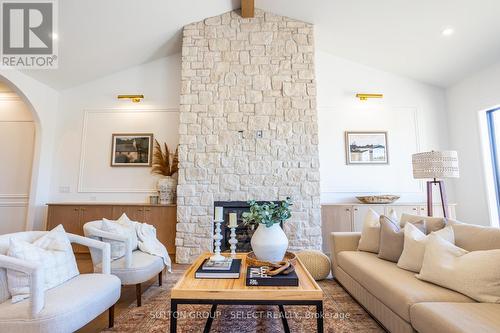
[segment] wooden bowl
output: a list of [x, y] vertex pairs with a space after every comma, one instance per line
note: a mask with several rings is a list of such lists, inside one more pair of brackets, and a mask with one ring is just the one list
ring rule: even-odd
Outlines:
[[356, 198], [361, 202], [367, 204], [389, 204], [394, 202], [400, 198], [400, 196], [394, 195], [377, 195], [373, 196], [357, 196]]

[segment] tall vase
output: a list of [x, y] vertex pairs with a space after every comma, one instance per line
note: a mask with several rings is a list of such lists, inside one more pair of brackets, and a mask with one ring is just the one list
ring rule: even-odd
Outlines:
[[158, 188], [159, 194], [160, 204], [164, 205], [169, 204], [175, 204], [176, 202], [176, 198], [177, 180], [176, 178], [169, 176], [165, 177], [158, 180]]
[[288, 240], [284, 232], [278, 223], [277, 223], [268, 228], [265, 224], [260, 224], [251, 239], [251, 244], [253, 251], [258, 259], [263, 261], [276, 262], [283, 260], [286, 251], [288, 247]]

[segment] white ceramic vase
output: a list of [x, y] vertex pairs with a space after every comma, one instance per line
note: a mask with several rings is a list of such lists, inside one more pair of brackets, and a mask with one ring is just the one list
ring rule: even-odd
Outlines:
[[286, 251], [288, 247], [288, 240], [284, 232], [278, 223], [268, 228], [265, 224], [260, 224], [251, 239], [251, 244], [253, 251], [258, 259], [263, 261], [276, 262], [283, 260]]
[[160, 178], [158, 181], [158, 187], [160, 204], [164, 205], [169, 204], [175, 204], [176, 202], [176, 198], [177, 180], [176, 178], [166, 176], [168, 177]]

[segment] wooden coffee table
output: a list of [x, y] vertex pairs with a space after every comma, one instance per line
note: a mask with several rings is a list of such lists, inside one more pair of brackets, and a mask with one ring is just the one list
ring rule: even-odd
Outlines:
[[278, 305], [285, 333], [290, 331], [284, 311], [284, 305], [307, 306], [315, 306], [316, 310], [315, 316], [317, 320], [317, 331], [323, 333], [323, 291], [298, 259], [295, 265], [296, 272], [299, 278], [299, 287], [270, 287], [246, 286], [246, 253], [238, 253], [237, 258], [242, 260], [240, 279], [195, 279], [195, 272], [205, 259], [212, 254], [206, 253], [200, 256], [189, 268], [171, 290], [170, 332], [175, 333], [177, 329], [178, 305], [185, 304], [212, 304], [210, 314], [205, 326], [204, 332], [209, 332], [218, 305]]

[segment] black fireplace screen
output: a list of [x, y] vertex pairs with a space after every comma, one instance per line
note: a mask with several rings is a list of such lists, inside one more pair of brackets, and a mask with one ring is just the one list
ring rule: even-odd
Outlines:
[[[228, 227], [229, 221], [229, 213], [237, 213], [237, 222], [238, 226], [235, 231], [237, 240], [236, 249], [237, 252], [248, 252], [252, 251], [250, 241], [253, 234], [257, 227], [257, 225], [251, 224], [245, 225], [242, 219], [242, 212], [248, 212], [250, 207], [248, 203], [244, 201], [214, 201], [214, 207], [223, 207], [223, 216], [224, 222], [221, 226], [223, 238], [221, 242], [221, 251], [230, 251], [230, 246], [229, 242], [231, 229]], [[267, 203], [262, 201], [257, 203], [261, 204]]]

